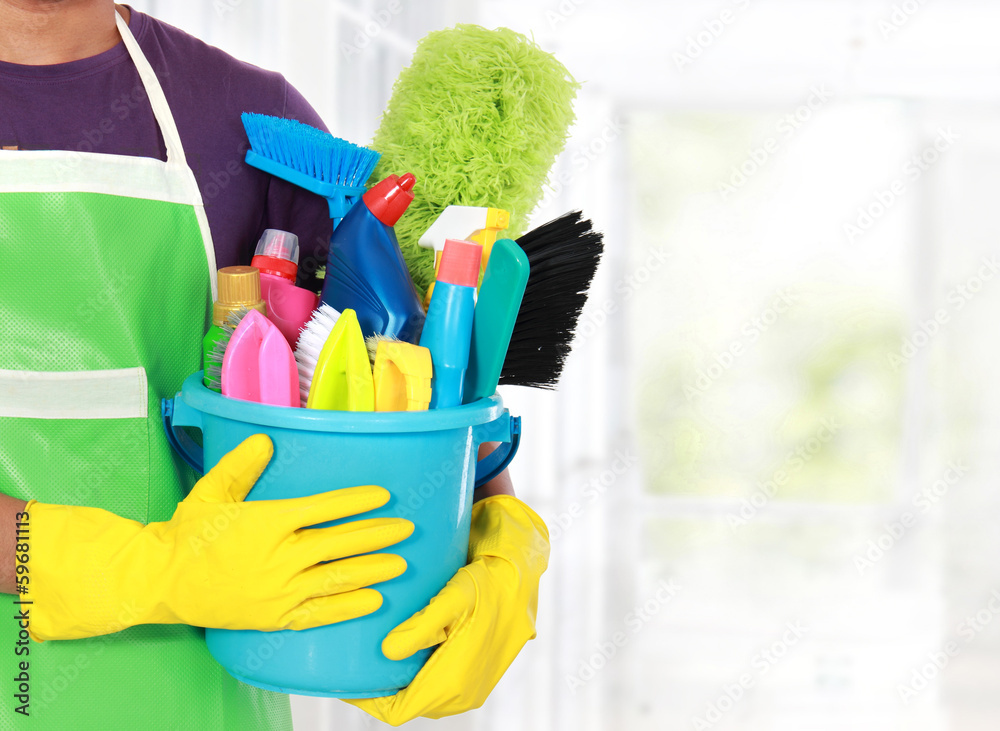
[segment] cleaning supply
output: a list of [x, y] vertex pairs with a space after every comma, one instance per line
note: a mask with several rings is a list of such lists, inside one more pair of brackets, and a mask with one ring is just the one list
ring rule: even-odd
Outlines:
[[374, 411], [374, 385], [367, 353], [355, 311], [348, 309], [342, 312], [318, 356], [306, 406], [311, 409], [358, 411]]
[[373, 376], [375, 393], [375, 411], [419, 411], [428, 409], [432, 393], [432, 360], [430, 352], [427, 348], [404, 342], [383, 340], [378, 343], [374, 366]]
[[303, 330], [296, 347], [295, 354], [299, 376], [300, 396], [302, 403], [307, 403], [312, 382], [316, 369], [318, 358], [339, 317], [340, 313], [329, 306], [321, 304], [315, 311]]
[[296, 286], [299, 251], [298, 237], [292, 233], [276, 229], [266, 229], [259, 240], [251, 265], [260, 270], [261, 295], [267, 305], [267, 317], [282, 333], [292, 348], [296, 345], [300, 332], [318, 305], [317, 294]]
[[350, 487], [287, 500], [244, 501], [274, 453], [270, 438], [255, 433], [225, 456], [192, 489], [168, 521], [141, 523], [98, 508], [28, 501], [31, 527], [30, 579], [26, 600], [32, 602], [28, 630], [35, 641], [79, 639], [115, 633], [132, 626], [148, 624], [185, 624], [201, 627], [246, 630], [309, 629], [374, 613], [383, 604], [379, 591], [365, 587], [403, 574], [407, 563], [393, 553], [360, 554], [385, 549], [411, 536], [414, 525], [406, 519], [379, 517], [310, 530], [301, 530], [322, 522], [361, 514], [385, 506], [391, 495], [377, 486]]
[[293, 354], [285, 338], [275, 326], [257, 311], [253, 310], [245, 316], [231, 338], [224, 357], [222, 371], [222, 394], [227, 397], [273, 405], [300, 407], [298, 372]]
[[372, 149], [356, 145], [296, 120], [244, 112], [241, 118], [251, 146], [246, 155], [247, 164], [313, 192], [327, 199], [330, 213], [335, 228], [365, 190], [365, 185], [380, 157], [379, 153]]
[[358, 411], [373, 411], [375, 407], [374, 387], [370, 363], [356, 314], [353, 310], [347, 309], [334, 318], [330, 314], [328, 305], [326, 310], [318, 311], [300, 339], [297, 354], [301, 378], [303, 366], [310, 372], [306, 409]]
[[[517, 450], [520, 428], [498, 395], [462, 408], [390, 413], [281, 409], [225, 398], [205, 389], [197, 372], [185, 380], [179, 393], [161, 406], [167, 433], [176, 436], [194, 428], [200, 432], [202, 446], [171, 439], [183, 459], [200, 471], [207, 470], [248, 435], [264, 433], [274, 441], [274, 462], [246, 498], [250, 503], [306, 497], [332, 489], [356, 485], [378, 485], [391, 493], [390, 501], [366, 518], [392, 517], [409, 519], [416, 526], [411, 537], [388, 550], [406, 560], [407, 573], [375, 587], [385, 598], [380, 611], [353, 621], [302, 632], [239, 632], [205, 629], [202, 647], [241, 682], [285, 693], [356, 698], [392, 695], [412, 682], [432, 652], [425, 649], [400, 662], [387, 659], [379, 647], [392, 629], [423, 608], [469, 560], [473, 490], [503, 470]], [[502, 589], [501, 595], [483, 595], [482, 603], [507, 602], [509, 587], [490, 585], [489, 590]], [[484, 442], [501, 442], [500, 446], [476, 461]], [[322, 596], [321, 586], [314, 595], [304, 586], [303, 595]], [[303, 540], [311, 531], [299, 531]]]
[[[424, 248], [435, 250], [435, 277], [440, 264], [440, 257], [446, 239], [450, 238], [473, 241], [483, 246], [483, 259], [481, 264], [480, 285], [488, 262], [492, 247], [499, 232], [507, 228], [509, 224], [509, 212], [495, 208], [470, 206], [448, 205], [425, 233], [421, 235], [418, 244]], [[428, 287], [424, 299], [424, 306], [428, 307], [433, 290], [433, 280]]]
[[[26, 643], [27, 621], [0, 621], [0, 646], [28, 654], [16, 659], [30, 663], [31, 698], [18, 701], [10, 683], [0, 697], [0, 726], [13, 729], [220, 729], [292, 729], [289, 697], [239, 685], [206, 653], [204, 629], [183, 624], [146, 624], [170, 578], [143, 560], [133, 567], [140, 581], [156, 595], [143, 595], [117, 572], [124, 558], [118, 551], [105, 552], [107, 531], [88, 520], [95, 512], [145, 524], [168, 520], [194, 482], [160, 434], [160, 417], [153, 396], [173, 393], [190, 374], [206, 394], [230, 406], [245, 403], [226, 399], [201, 385], [202, 344], [218, 294], [215, 249], [195, 171], [206, 162], [201, 153], [183, 147], [200, 134], [175, 117], [166, 99], [183, 105], [187, 95], [165, 92], [121, 14], [101, 14], [116, 24], [121, 43], [111, 55], [116, 78], [128, 80], [134, 122], [141, 112], [143, 136], [157, 142], [160, 153], [138, 159], [129, 153], [117, 122], [103, 154], [79, 154], [76, 143], [67, 150], [0, 150], [0, 250], [3, 314], [0, 318], [0, 382], [2, 491], [16, 499], [40, 501], [30, 505], [30, 574], [19, 574], [38, 595], [36, 603], [22, 605], [33, 632], [54, 621], [86, 621], [105, 636], [96, 641]], [[253, 604], [229, 607], [229, 599], [202, 586], [192, 600], [235, 615]], [[1, 91], [0, 117], [20, 116]], [[184, 545], [170, 569], [188, 570]], [[189, 534], [214, 536], [208, 519]], [[114, 101], [80, 97], [79, 109]], [[0, 20], [10, 30], [9, 3], [2, 2]], [[66, 527], [51, 523], [49, 517], [67, 510]], [[217, 141], [227, 137], [220, 125], [212, 135]], [[160, 61], [161, 50], [143, 43]], [[43, 263], [50, 258], [60, 263], [54, 270]], [[232, 514], [207, 516], [228, 522]], [[169, 77], [175, 91], [180, 76]]]
[[376, 358], [379, 345], [383, 342], [391, 343], [402, 342], [396, 338], [388, 337], [378, 334], [365, 337], [365, 342], [369, 357], [370, 362], [373, 368], [375, 363]]
[[217, 392], [221, 392], [221, 357], [220, 353], [224, 353], [230, 334], [223, 327], [229, 315], [242, 310], [254, 309], [262, 314], [266, 314], [266, 307], [261, 295], [261, 283], [259, 270], [253, 267], [233, 266], [218, 270], [218, 298], [213, 305], [212, 322], [202, 341], [202, 362], [206, 386]]
[[364, 335], [381, 334], [414, 343], [419, 336], [425, 314], [398, 245], [393, 228], [413, 200], [414, 175], [407, 173], [400, 177], [391, 174], [364, 194], [358, 204], [353, 207], [332, 235], [322, 293], [321, 301], [342, 312], [346, 309], [354, 309]]
[[531, 272], [511, 339], [500, 380], [501, 384], [548, 388], [555, 388], [570, 350], [577, 323], [587, 299], [589, 288], [603, 253], [603, 237], [578, 210], [566, 214], [520, 237], [517, 242], [527, 255]]
[[[551, 166], [565, 145], [574, 116], [572, 106], [578, 86], [564, 66], [530, 39], [507, 28], [492, 30], [473, 25], [458, 25], [454, 28], [431, 32], [418, 43], [410, 64], [400, 73], [372, 144], [383, 154], [374, 174], [377, 178], [395, 170], [411, 170], [420, 182], [419, 196], [395, 231], [418, 291], [424, 292], [434, 276], [434, 256], [417, 242], [448, 205], [489, 206], [510, 211], [509, 238], [515, 238], [525, 230], [527, 218], [542, 196]], [[467, 236], [470, 231], [450, 232], [452, 238]]]
[[469, 360], [470, 342], [475, 306], [475, 289], [478, 278], [482, 247], [477, 243], [448, 239], [445, 244], [434, 293], [419, 344], [430, 349], [433, 365], [431, 409], [445, 408], [462, 405], [465, 374]]
[[493, 394], [499, 382], [509, 344], [529, 277], [529, 263], [527, 254], [511, 239], [501, 239], [494, 244], [492, 254], [480, 287], [474, 315], [468, 368], [465, 377], [463, 401], [468, 403]]
[[221, 393], [222, 374], [222, 368], [225, 352], [232, 336], [242, 320], [250, 310], [242, 306], [240, 308], [227, 314], [225, 322], [220, 326], [223, 334], [214, 341], [211, 351], [203, 353], [203, 377], [206, 384], [215, 384], [214, 390]]
[[473, 507], [467, 562], [428, 606], [394, 629], [380, 645], [385, 656], [398, 662], [423, 649], [436, 646], [432, 662], [403, 690], [392, 696], [346, 701], [385, 723], [398, 726], [420, 716], [436, 719], [480, 708], [525, 644], [534, 637], [540, 578], [547, 568], [550, 549], [549, 531], [542, 520], [530, 507], [512, 495], [496, 495], [477, 502]]

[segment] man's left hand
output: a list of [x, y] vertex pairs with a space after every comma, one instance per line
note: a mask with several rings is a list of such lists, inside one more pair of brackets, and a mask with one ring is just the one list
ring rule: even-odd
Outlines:
[[394, 696], [346, 701], [388, 724], [397, 726], [417, 717], [439, 718], [479, 708], [527, 641], [534, 638], [539, 580], [549, 561], [549, 536], [545, 524], [528, 506], [512, 495], [491, 495], [473, 506], [468, 565], [461, 569], [427, 607], [395, 628], [382, 643], [382, 652], [391, 660], [402, 660], [425, 648], [440, 644], [411, 684]]

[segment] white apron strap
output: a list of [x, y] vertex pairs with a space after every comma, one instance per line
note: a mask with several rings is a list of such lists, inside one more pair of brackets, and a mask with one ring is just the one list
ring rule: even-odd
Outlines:
[[124, 19], [116, 10], [116, 22], [125, 46], [138, 72], [155, 117], [159, 125], [165, 143], [168, 164], [187, 166], [184, 150], [174, 119], [161, 86], [151, 65], [145, 57]]
[[155, 118], [158, 122], [165, 145], [167, 156], [166, 167], [182, 168], [190, 180], [197, 201], [194, 207], [202, 234], [208, 265], [212, 300], [217, 299], [217, 269], [214, 245], [202, 198], [193, 172], [188, 165], [179, 133], [161, 85], [151, 65], [146, 58], [124, 19], [116, 10], [116, 23], [124, 43], [137, 69]]

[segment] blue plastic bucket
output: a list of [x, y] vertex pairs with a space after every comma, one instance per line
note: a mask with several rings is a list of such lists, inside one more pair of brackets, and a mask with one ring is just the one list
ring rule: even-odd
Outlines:
[[[497, 395], [460, 407], [420, 412], [367, 413], [312, 410], [270, 406], [226, 398], [204, 387], [200, 371], [188, 378], [175, 398], [162, 400], [164, 424], [173, 447], [198, 471], [204, 473], [251, 434], [266, 433], [274, 444], [274, 457], [246, 500], [294, 498], [357, 485], [379, 484], [392, 494], [384, 507], [343, 521], [377, 517], [404, 517], [416, 524], [412, 537], [387, 549], [408, 561], [404, 575], [375, 586], [385, 597], [381, 608], [372, 614], [342, 623], [300, 631], [288, 630], [270, 632], [206, 629], [206, 641], [211, 654], [231, 675], [248, 684], [285, 693], [333, 697], [356, 698], [392, 695], [410, 683], [432, 652], [431, 648], [402, 661], [390, 661], [381, 652], [381, 641], [397, 625], [427, 605], [467, 560], [473, 488], [497, 475], [515, 455], [519, 436], [519, 418], [511, 417]], [[506, 442], [477, 464], [478, 445], [486, 441]], [[178, 427], [194, 427], [202, 431], [203, 449]]]

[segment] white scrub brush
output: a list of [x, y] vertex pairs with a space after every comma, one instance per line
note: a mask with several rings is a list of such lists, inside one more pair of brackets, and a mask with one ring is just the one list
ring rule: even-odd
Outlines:
[[321, 304], [314, 312], [312, 317], [306, 325], [301, 334], [297, 343], [295, 354], [299, 375], [300, 393], [303, 405], [307, 403], [311, 386], [316, 369], [318, 360], [324, 346], [340, 316], [339, 312], [329, 305]]

